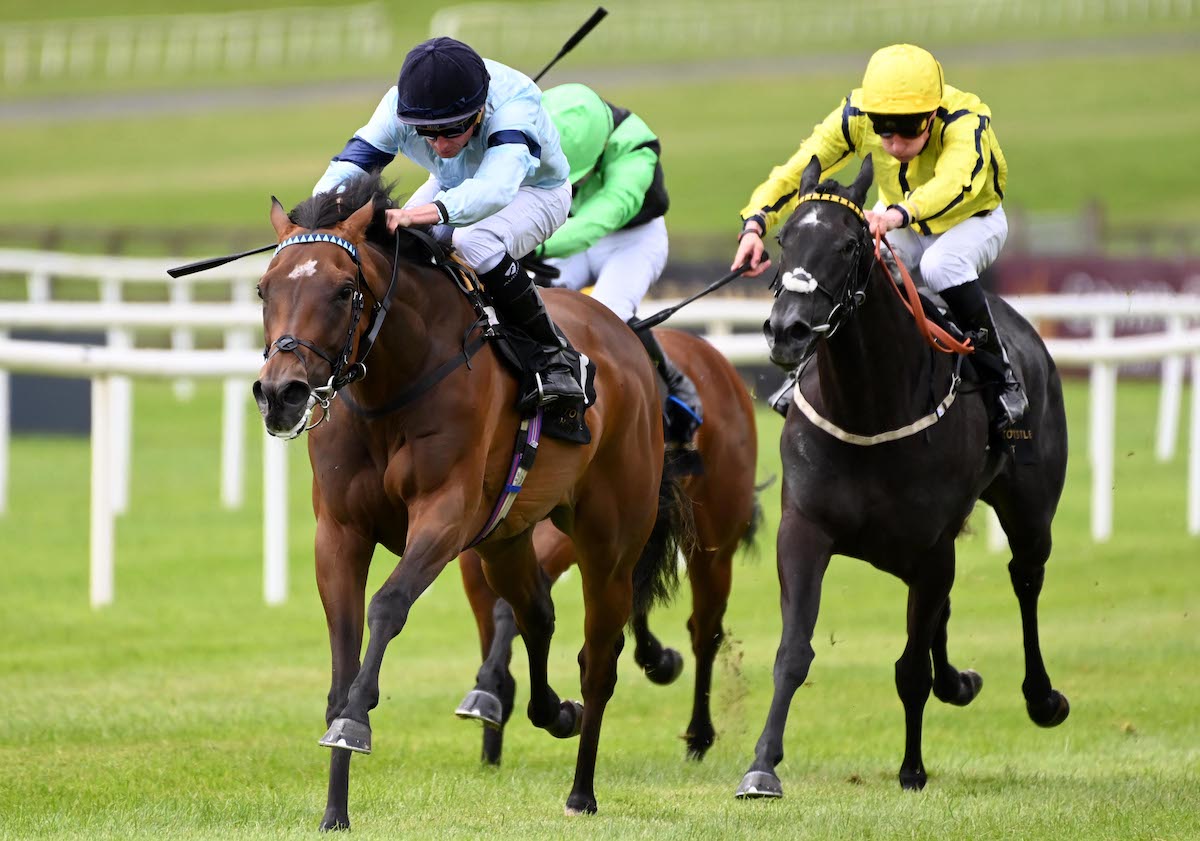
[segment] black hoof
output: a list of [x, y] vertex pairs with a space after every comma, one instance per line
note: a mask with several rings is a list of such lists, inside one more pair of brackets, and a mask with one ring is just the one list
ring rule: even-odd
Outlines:
[[331, 748], [338, 748], [366, 754], [371, 754], [371, 729], [369, 725], [347, 718], [338, 718], [332, 724], [326, 733], [319, 741], [319, 745]]
[[914, 770], [910, 770], [902, 769], [899, 774], [899, 780], [903, 790], [916, 791], [920, 791], [925, 787], [927, 780], [927, 775], [925, 769], [921, 766]]
[[594, 797], [571, 793], [564, 807], [564, 814], [567, 816], [588, 815], [595, 814], [598, 809]]
[[350, 825], [348, 817], [344, 816], [334, 816], [326, 815], [323, 819], [319, 827], [319, 831], [323, 832], [336, 831], [350, 831]]
[[454, 712], [458, 718], [477, 720], [489, 728], [500, 728], [503, 723], [503, 707], [500, 698], [493, 694], [484, 690], [473, 689], [466, 696]]
[[735, 794], [736, 799], [782, 798], [783, 794], [780, 779], [771, 771], [749, 771], [744, 776]]
[[699, 762], [703, 760], [707, 752], [715, 742], [715, 732], [710, 725], [703, 728], [690, 728], [685, 737], [687, 744], [687, 759]]
[[577, 737], [581, 730], [584, 705], [577, 701], [565, 700], [560, 703], [559, 714], [555, 722], [547, 729], [555, 738], [564, 739]]
[[668, 685], [675, 681], [682, 673], [684, 662], [680, 652], [672, 648], [664, 648], [658, 662], [654, 664], [644, 666], [643, 669], [647, 677], [653, 682], [659, 685]]
[[968, 669], [959, 673], [959, 682], [957, 693], [953, 696], [940, 699], [947, 703], [958, 706], [966, 706], [974, 700], [982, 689], [983, 681], [981, 675], [973, 670]]
[[1042, 701], [1038, 703], [1027, 702], [1027, 711], [1032, 721], [1039, 726], [1047, 728], [1058, 726], [1066, 720], [1070, 710], [1069, 703], [1066, 697], [1056, 690], [1051, 690], [1050, 694]]

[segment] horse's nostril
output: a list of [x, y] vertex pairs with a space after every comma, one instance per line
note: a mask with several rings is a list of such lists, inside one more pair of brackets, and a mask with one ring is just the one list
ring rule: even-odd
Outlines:
[[311, 393], [311, 389], [306, 382], [298, 380], [293, 380], [286, 385], [279, 393], [279, 397], [282, 403], [289, 406], [293, 406], [306, 404]]

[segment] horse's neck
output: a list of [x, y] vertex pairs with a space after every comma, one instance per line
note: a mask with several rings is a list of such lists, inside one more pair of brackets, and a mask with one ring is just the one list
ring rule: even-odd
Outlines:
[[929, 398], [928, 386], [931, 375], [931, 357], [909, 313], [889, 286], [891, 281], [875, 266], [862, 305], [831, 340], [822, 343], [817, 355], [822, 401], [833, 420], [844, 420], [855, 428], [881, 428], [909, 422], [914, 412], [926, 411]]
[[[388, 313], [367, 363], [371, 374], [360, 384], [363, 397], [373, 403], [383, 403], [456, 354], [461, 354], [463, 337], [475, 317], [472, 308], [452, 281], [439, 270], [402, 262]], [[384, 273], [372, 283], [372, 291], [381, 298], [386, 292], [392, 269], [390, 261], [383, 261]]]

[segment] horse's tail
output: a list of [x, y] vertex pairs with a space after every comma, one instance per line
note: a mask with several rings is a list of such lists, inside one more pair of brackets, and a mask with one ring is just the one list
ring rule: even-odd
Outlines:
[[743, 551], [750, 552], [753, 548], [764, 519], [764, 512], [759, 495], [763, 491], [775, 483], [777, 477], [773, 475], [754, 487], [753, 505], [749, 524], [745, 532], [741, 537], [740, 544]]
[[664, 476], [659, 489], [656, 520], [650, 536], [635, 567], [633, 575], [633, 615], [645, 615], [655, 603], [667, 603], [677, 590], [679, 581], [677, 557], [681, 552], [686, 555], [696, 542], [697, 537], [690, 499], [678, 480]]

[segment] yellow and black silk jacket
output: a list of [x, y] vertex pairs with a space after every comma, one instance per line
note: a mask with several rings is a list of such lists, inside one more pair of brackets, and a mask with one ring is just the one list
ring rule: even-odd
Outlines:
[[1007, 178], [1007, 165], [991, 124], [991, 111], [976, 95], [946, 85], [942, 101], [935, 114], [928, 144], [914, 160], [903, 164], [885, 152], [867, 114], [860, 109], [862, 89], [855, 89], [813, 132], [786, 163], [773, 169], [768, 179], [756, 189], [741, 214], [743, 221], [757, 217], [767, 231], [795, 208], [802, 171], [815, 155], [821, 163], [823, 179], [844, 167], [852, 155], [873, 158], [875, 179], [883, 203], [903, 210], [909, 223], [922, 234], [942, 233], [967, 218], [993, 210], [1003, 199]]

